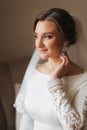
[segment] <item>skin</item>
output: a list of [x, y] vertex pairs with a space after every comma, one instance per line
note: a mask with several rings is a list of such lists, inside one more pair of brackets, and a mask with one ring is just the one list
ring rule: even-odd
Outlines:
[[61, 51], [63, 46], [65, 42], [68, 43], [68, 41], [63, 38], [57, 27], [55, 23], [51, 21], [43, 20], [45, 21], [39, 21], [36, 26], [34, 35], [35, 37], [35, 45], [37, 49], [39, 52], [41, 58], [43, 59], [47, 59], [49, 60], [45, 63], [41, 64], [37, 66], [37, 69], [43, 73], [50, 74], [51, 79], [60, 78], [65, 77], [63, 76], [69, 75], [78, 74], [83, 72], [83, 69], [79, 67], [72, 62], [67, 54], [66, 55], [62, 55]]

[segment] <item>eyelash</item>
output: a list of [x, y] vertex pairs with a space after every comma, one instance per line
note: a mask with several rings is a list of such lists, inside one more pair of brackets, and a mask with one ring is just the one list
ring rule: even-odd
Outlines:
[[46, 35], [45, 38], [47, 39], [51, 39], [53, 37], [50, 35]]
[[[46, 35], [42, 38], [50, 39], [54, 36], [51, 35]], [[38, 36], [36, 35], [34, 35], [35, 40]]]
[[37, 35], [34, 35], [35, 40], [37, 37]]

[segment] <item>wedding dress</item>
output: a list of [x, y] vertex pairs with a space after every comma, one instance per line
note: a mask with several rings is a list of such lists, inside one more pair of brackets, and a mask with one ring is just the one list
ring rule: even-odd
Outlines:
[[[35, 67], [38, 63], [43, 62], [39, 57], [39, 56], [36, 50], [35, 51], [35, 52], [28, 67], [19, 93], [16, 99], [14, 106], [15, 106], [17, 111], [23, 114], [20, 127], [20, 130], [87, 130], [87, 103], [87, 72], [85, 72], [81, 74], [70, 76], [66, 76], [61, 79], [62, 80], [62, 84], [56, 79], [52, 81], [50, 81], [50, 75], [43, 73], [39, 72]], [[77, 29], [79, 29], [80, 33], [76, 44], [72, 47], [70, 49], [68, 52], [70, 57], [75, 63], [80, 65], [80, 66], [85, 68], [86, 71], [87, 69], [87, 63], [86, 56], [87, 52], [86, 48], [87, 48], [86, 42], [84, 37], [83, 34], [81, 26], [77, 18], [75, 20], [77, 25]]]

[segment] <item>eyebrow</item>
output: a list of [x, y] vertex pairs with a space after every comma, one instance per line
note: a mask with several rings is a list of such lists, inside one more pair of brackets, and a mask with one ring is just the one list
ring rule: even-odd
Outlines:
[[[45, 34], [50, 34], [54, 35], [56, 33], [50, 32], [45, 32], [41, 34], [47, 35]], [[34, 32], [34, 34], [39, 34], [36, 32]]]

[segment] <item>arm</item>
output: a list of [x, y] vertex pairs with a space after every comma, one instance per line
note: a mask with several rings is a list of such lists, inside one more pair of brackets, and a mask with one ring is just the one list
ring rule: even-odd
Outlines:
[[31, 115], [27, 114], [27, 112], [25, 108], [24, 101], [24, 97], [25, 99], [23, 92], [25, 91], [21, 91], [18, 95], [15, 102], [13, 106], [15, 107], [17, 112], [16, 113], [16, 129], [19, 130], [33, 130], [33, 119], [29, 116]]
[[64, 90], [61, 80], [62, 79], [57, 79], [59, 78], [52, 80], [48, 82], [48, 84], [49, 90], [52, 96], [55, 101], [55, 105], [57, 113], [58, 118], [60, 121], [64, 129], [64, 130], [68, 129], [66, 130], [81, 130], [82, 127], [84, 123], [86, 110], [87, 110], [87, 88], [84, 89], [84, 88], [80, 90], [76, 96], [73, 104], [71, 104], [71, 101], [70, 103], [69, 98]]
[[23, 113], [21, 121], [20, 128], [19, 130], [33, 130], [33, 124], [34, 126], [33, 120], [28, 116], [30, 115], [24, 114]]

